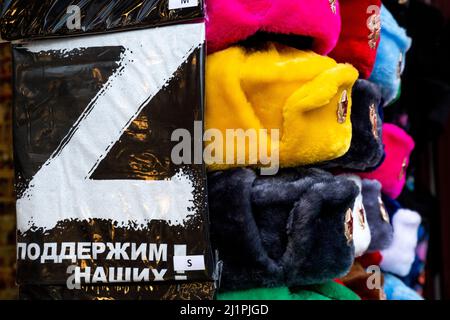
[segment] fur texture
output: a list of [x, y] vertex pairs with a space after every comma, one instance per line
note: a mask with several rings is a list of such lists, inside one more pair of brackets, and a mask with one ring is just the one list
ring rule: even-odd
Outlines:
[[380, 264], [382, 260], [382, 256], [379, 250], [375, 252], [367, 253], [357, 259], [360, 264], [365, 268], [367, 268], [370, 266], [376, 265], [380, 265]]
[[385, 106], [389, 105], [397, 96], [400, 88], [401, 78], [405, 65], [406, 54], [411, 46], [411, 39], [406, 35], [406, 31], [398, 25], [395, 19], [386, 7], [382, 6], [381, 11], [381, 22], [382, 26], [381, 33], [381, 38], [373, 71], [370, 77], [370, 80], [380, 86]]
[[393, 228], [390, 222], [389, 214], [382, 201], [381, 188], [381, 184], [376, 180], [372, 180], [364, 179], [362, 182], [362, 193], [364, 206], [366, 210], [368, 222], [370, 227], [371, 235], [371, 242], [368, 251], [372, 252], [386, 249], [391, 245], [393, 237]]
[[286, 0], [206, 0], [207, 12], [206, 29], [208, 49], [209, 53], [224, 49], [233, 44], [246, 39], [260, 31], [270, 33], [304, 36], [314, 39], [312, 49], [317, 53], [327, 55], [335, 46], [341, 30], [341, 21], [338, 1], [335, 1], [335, 10], [333, 11], [329, 1], [317, 0], [298, 0], [294, 1]]
[[394, 231], [392, 245], [387, 249], [382, 251], [383, 258], [381, 264], [382, 269], [402, 277], [408, 275], [410, 271], [415, 258], [418, 238], [418, 231], [421, 221], [421, 217], [417, 212], [406, 209], [400, 209], [393, 215], [393, 225]]
[[[340, 0], [341, 15], [342, 23], [342, 30], [336, 48], [330, 54], [330, 56], [340, 62], [350, 63], [360, 71], [360, 77], [366, 79], [370, 76], [374, 66], [380, 35], [380, 13], [373, 10], [368, 12], [369, 8], [377, 7], [379, 9], [381, 5], [381, 0]], [[373, 32], [368, 26], [368, 19], [373, 19], [370, 25], [373, 29]]]
[[402, 208], [401, 204], [398, 201], [391, 198], [384, 194], [382, 194], [382, 200], [387, 210], [391, 220], [392, 222], [392, 218], [397, 211]]
[[355, 256], [358, 257], [362, 256], [366, 252], [371, 242], [371, 230], [368, 221], [365, 208], [363, 202], [363, 198], [361, 193], [362, 185], [361, 179], [355, 175], [340, 175], [346, 178], [350, 181], [352, 181], [357, 185], [359, 193], [355, 200], [353, 211], [353, 239], [355, 250]]
[[346, 287], [332, 281], [327, 282], [327, 283], [320, 285], [303, 288], [292, 291], [287, 287], [267, 288], [258, 288], [240, 291], [229, 292], [218, 294], [218, 300], [360, 300], [358, 296]]
[[352, 111], [351, 115], [352, 131], [352, 136], [351, 145], [347, 153], [341, 157], [326, 163], [321, 166], [328, 169], [333, 168], [340, 168], [353, 171], [370, 171], [375, 169], [382, 161], [384, 157], [384, 148], [382, 138], [382, 116], [380, 113], [382, 109], [381, 102], [381, 93], [376, 85], [366, 80], [357, 80], [353, 88], [352, 97]]
[[402, 281], [392, 274], [386, 273], [384, 276], [384, 286], [386, 295], [388, 300], [423, 300], [423, 298], [416, 292], [412, 289], [405, 285]]
[[[345, 286], [347, 287], [357, 294], [361, 299], [366, 300], [385, 300], [385, 294], [383, 288], [369, 288], [367, 284], [370, 279], [373, 275], [372, 273], [366, 271], [366, 268], [362, 266], [360, 262], [356, 260], [353, 265], [350, 271], [346, 276], [341, 279]], [[383, 286], [384, 280], [383, 275], [381, 275], [381, 286]]]
[[382, 192], [395, 200], [401, 193], [405, 184], [407, 175], [406, 171], [409, 164], [409, 159], [415, 145], [413, 139], [402, 129], [392, 124], [385, 123], [383, 126], [383, 142], [385, 146], [385, 150], [386, 156], [384, 161], [378, 169], [370, 173], [363, 173], [359, 174], [362, 178], [378, 180], [382, 185]]
[[[347, 152], [350, 146], [352, 134], [351, 113], [351, 89], [359, 74], [351, 65], [337, 64], [333, 59], [297, 49], [271, 44], [266, 51], [248, 52], [240, 47], [234, 47], [208, 56], [206, 79], [206, 98], [205, 123], [207, 129], [217, 129], [226, 137], [226, 129], [268, 129], [267, 138], [270, 143], [270, 129], [279, 129], [280, 138], [279, 145], [273, 146], [275, 150], [279, 150], [279, 162], [281, 167], [293, 167], [327, 161], [341, 156]], [[235, 164], [237, 157], [232, 144], [230, 151], [225, 146], [216, 149], [216, 157], [225, 162], [225, 152], [235, 154]], [[246, 166], [252, 162], [248, 161], [240, 165], [218, 164], [208, 165], [209, 170], [221, 170], [239, 166]], [[347, 95], [347, 115], [339, 122], [338, 111], [344, 105], [340, 102], [345, 96], [344, 89]], [[249, 151], [246, 147], [247, 160]], [[259, 157], [255, 162], [260, 163]], [[205, 160], [210, 163], [210, 159]]]
[[356, 185], [352, 182], [317, 169], [296, 169], [284, 170], [276, 176], [257, 176], [253, 170], [244, 168], [217, 172], [209, 175], [209, 198], [212, 244], [219, 249], [220, 257], [223, 261], [222, 291], [242, 290], [260, 287], [295, 286], [321, 283], [345, 275], [351, 266], [354, 256], [354, 245], [345, 235], [345, 219], [348, 209], [353, 207], [358, 191]]

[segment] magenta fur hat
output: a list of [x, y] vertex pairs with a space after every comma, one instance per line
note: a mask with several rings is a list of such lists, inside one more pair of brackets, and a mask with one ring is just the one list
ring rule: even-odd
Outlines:
[[246, 39], [260, 31], [264, 33], [303, 36], [311, 38], [313, 42], [311, 49], [317, 53], [326, 55], [335, 47], [341, 31], [341, 20], [338, 0], [298, 0], [294, 1], [288, 0], [206, 0], [207, 16], [207, 35], [208, 53], [224, 49], [233, 44]]
[[414, 140], [402, 129], [392, 124], [385, 123], [383, 126], [383, 141], [385, 148], [386, 157], [382, 165], [378, 169], [373, 172], [360, 174], [361, 178], [378, 180], [382, 185], [382, 192], [395, 200], [401, 193], [406, 181], [406, 171], [409, 164], [409, 158], [415, 146]]

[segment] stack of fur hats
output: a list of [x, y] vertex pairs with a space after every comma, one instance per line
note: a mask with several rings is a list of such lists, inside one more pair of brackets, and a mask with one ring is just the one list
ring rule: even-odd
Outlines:
[[[380, 0], [207, 0], [207, 44], [205, 129], [213, 138], [205, 144], [205, 160], [208, 171], [208, 187], [212, 242], [223, 262], [219, 299], [284, 299], [289, 300], [312, 299], [381, 299], [386, 297], [384, 286], [393, 282], [381, 274], [379, 284], [370, 290], [366, 285], [374, 266], [400, 276], [407, 272], [417, 241], [414, 236], [420, 223], [420, 215], [407, 209], [390, 210], [383, 202], [384, 197], [396, 198], [406, 183], [408, 161], [415, 144], [407, 133], [394, 125], [383, 123], [383, 109], [398, 96], [405, 57], [411, 41]], [[277, 161], [277, 170], [269, 175], [263, 172], [269, 161]]]

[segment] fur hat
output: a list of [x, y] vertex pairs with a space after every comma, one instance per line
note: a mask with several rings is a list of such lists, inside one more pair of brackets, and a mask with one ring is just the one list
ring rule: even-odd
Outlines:
[[390, 222], [390, 218], [387, 210], [383, 202], [381, 192], [381, 184], [376, 180], [372, 180], [364, 179], [362, 182], [362, 189], [363, 203], [366, 210], [367, 217], [371, 233], [371, 242], [368, 251], [372, 252], [386, 249], [391, 245], [393, 237], [393, 228]]
[[345, 286], [347, 287], [357, 294], [361, 299], [366, 300], [386, 300], [386, 296], [382, 286], [383, 286], [384, 280], [383, 275], [381, 275], [380, 284], [382, 288], [369, 288], [368, 283], [371, 279], [372, 273], [366, 271], [366, 270], [358, 260], [355, 261], [350, 271], [346, 276], [341, 279]]
[[378, 46], [380, 38], [381, 26], [380, 12], [381, 0], [339, 0], [340, 4], [342, 24], [342, 30], [336, 47], [330, 54], [330, 56], [340, 62], [344, 62], [351, 63], [360, 73], [360, 77], [366, 79], [370, 76], [374, 66]]
[[402, 208], [401, 204], [398, 201], [391, 198], [384, 194], [382, 194], [382, 200], [386, 208], [391, 219], [392, 221], [392, 218], [397, 211]]
[[382, 260], [382, 256], [379, 250], [374, 252], [366, 253], [362, 256], [356, 259], [364, 268], [369, 268], [367, 267], [377, 265], [379, 266]]
[[410, 288], [394, 275], [385, 272], [384, 277], [384, 286], [386, 295], [388, 300], [425, 300], [416, 292]]
[[341, 176], [346, 178], [351, 181], [352, 181], [357, 185], [359, 192], [358, 196], [356, 197], [353, 209], [353, 239], [355, 250], [355, 256], [357, 257], [361, 256], [365, 253], [369, 246], [371, 242], [371, 231], [368, 222], [365, 208], [363, 204], [363, 198], [361, 193], [362, 185], [361, 179], [355, 175], [350, 175], [346, 174]]
[[378, 169], [370, 173], [363, 173], [359, 174], [362, 178], [379, 180], [382, 185], [382, 192], [392, 198], [397, 198], [401, 193], [406, 181], [406, 171], [409, 164], [409, 159], [415, 145], [413, 139], [402, 129], [392, 124], [385, 123], [383, 126], [383, 144], [384, 142], [386, 156], [384, 161]]
[[[336, 63], [333, 59], [293, 48], [270, 44], [266, 51], [249, 52], [240, 47], [233, 47], [208, 56], [206, 78], [207, 82], [205, 120], [206, 129], [219, 130], [225, 138], [227, 129], [268, 129], [264, 135], [270, 143], [271, 129], [279, 129], [279, 145], [272, 146], [275, 150], [279, 150], [279, 162], [281, 167], [293, 167], [327, 161], [344, 155], [349, 149], [352, 135], [351, 114], [351, 94], [352, 87], [358, 76], [358, 72], [350, 65]], [[243, 164], [220, 164], [216, 161], [206, 158], [210, 170], [220, 170], [261, 162], [261, 158], [257, 156]], [[216, 148], [216, 158], [225, 163], [225, 150], [230, 147], [226, 144]], [[237, 153], [233, 152], [236, 147], [233, 144], [226, 155], [233, 154], [237, 163]], [[249, 153], [248, 147], [246, 153], [247, 157]], [[271, 154], [269, 149], [266, 154]]]
[[301, 36], [312, 38], [312, 49], [317, 53], [327, 55], [335, 46], [341, 30], [341, 20], [338, 0], [298, 0], [294, 1], [286, 0], [206, 0], [207, 12], [206, 28], [208, 51], [210, 53], [224, 49], [231, 45], [246, 39], [258, 32], [263, 32], [269, 34], [277, 34]]
[[219, 251], [220, 257], [223, 261], [222, 287], [224, 291], [249, 289], [258, 287], [291, 286], [307, 285], [321, 283], [345, 275], [351, 267], [354, 257], [354, 248], [352, 240], [352, 210], [358, 191], [354, 183], [342, 177], [335, 177], [319, 169], [294, 169], [282, 170], [277, 176], [259, 176], [251, 169], [241, 168], [209, 174], [208, 183], [212, 243]]
[[236, 291], [221, 293], [217, 296], [218, 300], [361, 300], [354, 292], [344, 286], [333, 281], [329, 281], [321, 285], [308, 286], [308, 287], [291, 290], [287, 287], [265, 288], [259, 288], [240, 291]]
[[415, 259], [417, 242], [418, 242], [418, 231], [421, 221], [421, 217], [417, 212], [406, 209], [399, 209], [394, 215], [392, 220], [394, 230], [392, 243], [390, 247], [382, 251], [383, 258], [381, 264], [382, 269], [402, 277], [408, 275]]
[[398, 95], [401, 82], [401, 78], [405, 65], [405, 58], [407, 52], [411, 46], [411, 39], [406, 35], [406, 31], [398, 25], [395, 19], [386, 7], [382, 6], [381, 11], [381, 38], [377, 54], [375, 65], [371, 75], [370, 80], [380, 86], [385, 106], [389, 105]]
[[352, 95], [352, 110], [351, 114], [352, 134], [351, 146], [347, 153], [341, 157], [323, 164], [321, 167], [328, 168], [341, 168], [354, 171], [370, 171], [375, 169], [382, 161], [384, 157], [384, 148], [382, 138], [382, 118], [381, 93], [376, 85], [366, 80], [357, 80], [353, 88]]

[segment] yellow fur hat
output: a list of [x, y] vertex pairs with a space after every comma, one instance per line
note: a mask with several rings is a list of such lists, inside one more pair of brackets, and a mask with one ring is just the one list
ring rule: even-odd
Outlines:
[[[339, 64], [329, 57], [321, 56], [310, 51], [305, 51], [270, 43], [264, 51], [250, 51], [238, 46], [214, 53], [207, 58], [205, 128], [223, 135], [223, 143], [221, 147], [211, 147], [212, 142], [206, 143], [206, 148], [214, 149], [214, 159], [205, 158], [210, 170], [221, 170], [239, 166], [263, 165], [262, 152], [255, 154], [248, 151], [257, 149], [269, 155], [278, 151], [280, 167], [292, 167], [317, 163], [337, 158], [345, 154], [349, 149], [352, 135], [351, 114], [351, 94], [353, 85], [358, 77], [358, 71], [349, 64]], [[258, 132], [256, 146], [246, 139], [245, 163], [239, 162], [238, 149], [226, 137], [226, 129], [254, 129]], [[226, 164], [226, 156], [234, 158], [234, 165]], [[275, 134], [271, 129], [278, 129], [279, 139], [273, 139]], [[266, 129], [265, 133], [259, 129]]]

